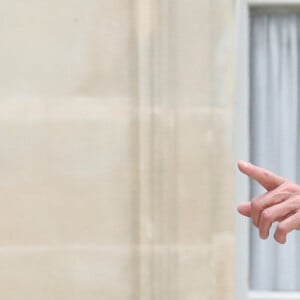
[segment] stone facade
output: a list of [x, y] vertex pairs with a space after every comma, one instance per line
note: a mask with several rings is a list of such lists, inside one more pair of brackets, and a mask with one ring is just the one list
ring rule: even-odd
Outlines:
[[39, 299], [179, 300], [233, 300], [235, 287], [234, 178], [235, 169], [234, 136], [235, 2], [230, 0], [139, 0], [135, 1], [113, 0], [86, 0], [16, 1], [2, 1], [0, 10], [2, 46], [0, 50], [0, 129], [1, 141], [0, 154], [1, 176], [0, 185], [2, 204], [0, 215], [0, 299]]

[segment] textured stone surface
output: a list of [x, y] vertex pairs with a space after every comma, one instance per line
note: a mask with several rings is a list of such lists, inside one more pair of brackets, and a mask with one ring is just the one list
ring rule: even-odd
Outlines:
[[212, 196], [211, 186], [212, 178], [212, 157], [211, 153], [212, 141], [211, 114], [210, 111], [204, 110], [199, 112], [181, 113], [178, 122], [178, 208], [179, 228], [178, 237], [180, 245], [186, 245], [202, 243], [207, 243], [211, 238], [212, 227], [211, 218]]
[[212, 262], [211, 247], [207, 244], [203, 243], [197, 246], [185, 247], [179, 248], [178, 253], [178, 296], [177, 294], [178, 299], [186, 299], [191, 300], [202, 299], [207, 300], [211, 299], [213, 291], [211, 278], [215, 276], [212, 266]]
[[223, 299], [226, 300], [230, 300], [235, 299], [235, 289], [234, 278], [235, 274], [234, 261], [235, 260], [234, 237], [230, 234], [215, 234], [212, 245], [212, 262], [213, 260], [212, 271], [213, 276], [212, 279], [212, 299], [215, 300]]
[[130, 249], [120, 247], [116, 248], [91, 248], [33, 247], [29, 247], [25, 248], [17, 247], [0, 248], [0, 267], [2, 271], [0, 273], [1, 285], [0, 296], [4, 299], [79, 299], [89, 299], [89, 300], [102, 298], [109, 299], [132, 299], [131, 252]]
[[79, 299], [206, 300], [234, 300], [234, 155], [233, 151], [234, 107], [234, 1], [228, 0], [153, 1], [91, 0], [15, 1], [0, 1], [0, 33], [2, 41], [0, 52], [0, 182], [1, 200], [0, 223], [0, 298], [12, 300], [23, 299]]

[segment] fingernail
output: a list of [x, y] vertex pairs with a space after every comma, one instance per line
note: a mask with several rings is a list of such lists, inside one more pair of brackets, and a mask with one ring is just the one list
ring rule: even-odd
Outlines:
[[249, 165], [247, 162], [243, 161], [239, 161], [239, 165], [242, 167], [247, 168]]
[[274, 238], [277, 242], [281, 244], [285, 244], [286, 242], [286, 238], [284, 237], [278, 237], [275, 231]]
[[269, 236], [262, 233], [259, 234], [261, 239], [266, 240], [268, 237]]

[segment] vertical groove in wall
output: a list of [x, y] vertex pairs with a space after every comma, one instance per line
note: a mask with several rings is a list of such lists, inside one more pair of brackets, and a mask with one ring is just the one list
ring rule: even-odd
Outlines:
[[141, 278], [139, 298], [145, 300], [160, 300], [175, 299], [176, 289], [176, 237], [177, 225], [176, 182], [176, 109], [174, 83], [174, 55], [173, 48], [172, 7], [173, 3], [169, 0], [139, 0], [139, 19], [145, 21], [145, 17], [148, 28], [140, 30], [139, 39], [139, 58], [140, 70], [139, 77], [140, 157], [140, 234], [140, 274], [145, 277]]
[[[212, 284], [212, 299], [219, 299], [221, 296], [224, 299], [232, 299], [234, 280], [233, 276], [234, 262], [233, 254], [234, 248], [233, 240], [234, 236], [234, 217], [235, 208], [234, 203], [233, 179], [235, 169], [234, 162], [232, 122], [233, 122], [234, 84], [234, 39], [234, 6], [231, 0], [222, 1], [220, 0], [214, 0], [210, 2], [210, 18], [211, 22], [210, 26], [211, 54], [211, 82], [213, 83], [211, 87], [211, 101], [212, 105], [211, 120], [212, 139], [211, 148], [211, 187], [210, 191], [211, 199], [211, 209], [212, 247], [212, 276], [211, 280]], [[223, 254], [219, 252], [220, 247], [224, 249]], [[222, 215], [218, 213], [218, 209], [223, 211]]]
[[131, 110], [131, 123], [129, 136], [131, 140], [130, 144], [131, 160], [130, 166], [131, 170], [131, 226], [131, 232], [132, 236], [131, 240], [132, 246], [132, 258], [131, 262], [132, 282], [132, 299], [136, 300], [140, 299], [140, 280], [141, 276], [140, 271], [140, 263], [139, 252], [136, 246], [139, 244], [139, 230], [140, 226], [139, 211], [139, 197], [140, 193], [139, 188], [140, 187], [139, 180], [139, 166], [140, 160], [139, 137], [139, 100], [139, 87], [138, 80], [139, 76], [138, 61], [138, 36], [136, 31], [137, 25], [137, 4], [135, 0], [129, 0], [128, 5], [130, 12], [129, 18], [130, 38], [128, 42], [128, 51], [130, 54], [130, 72], [127, 76], [130, 78]]
[[[210, 134], [210, 138], [208, 147], [213, 150], [213, 143], [215, 136], [213, 128], [214, 124], [214, 110], [213, 87], [213, 58], [213, 51], [211, 51], [209, 59], [210, 69], [209, 75], [210, 79], [210, 89], [209, 93], [210, 103], [210, 123], [209, 128]], [[210, 167], [209, 178], [210, 178], [209, 185], [210, 186], [209, 191], [210, 198], [209, 201], [209, 210], [210, 216], [209, 220], [213, 219], [213, 214], [212, 201], [215, 199], [212, 199], [212, 195], [214, 180], [213, 176], [214, 174], [213, 169], [214, 171], [213, 151], [210, 151], [209, 159], [210, 163], [209, 162]], [[213, 44], [213, 34], [212, 21], [214, 16], [213, 13], [213, 1], [209, 0], [209, 16], [210, 24], [208, 24], [209, 28], [209, 42], [211, 48]], [[212, 298], [213, 296], [211, 292], [213, 288], [215, 278], [213, 272], [211, 272], [210, 285], [209, 293], [209, 297]], [[212, 246], [212, 241], [214, 234], [212, 225], [210, 221], [209, 227], [211, 232], [209, 241], [210, 245], [210, 249]], [[210, 268], [212, 269], [213, 264], [212, 251], [210, 251], [210, 264], [211, 262]]]
[[153, 212], [155, 228], [154, 243], [155, 250], [154, 261], [154, 299], [173, 299], [176, 288], [175, 272], [176, 260], [175, 252], [176, 243], [176, 239], [175, 235], [177, 218], [176, 207], [176, 168], [175, 125], [176, 118], [175, 113], [175, 96], [173, 83], [171, 78], [175, 75], [172, 68], [175, 64], [174, 61], [174, 49], [172, 44], [173, 34], [172, 20], [173, 16], [171, 8], [174, 3], [167, 0], [156, 1], [156, 12], [157, 18], [154, 47], [154, 113], [155, 115], [153, 127], [154, 157], [154, 203]]
[[139, 205], [136, 213], [139, 220], [137, 255], [139, 259], [139, 267], [138, 294], [137, 299], [149, 300], [153, 299], [152, 290], [153, 280], [153, 272], [152, 268], [153, 262], [153, 252], [152, 248], [153, 240], [153, 207], [153, 135], [153, 130], [152, 126], [153, 122], [153, 66], [153, 32], [154, 30], [152, 0], [135, 0], [137, 46], [138, 76], [137, 80], [138, 88], [138, 97], [139, 137], [138, 141], [139, 161]]

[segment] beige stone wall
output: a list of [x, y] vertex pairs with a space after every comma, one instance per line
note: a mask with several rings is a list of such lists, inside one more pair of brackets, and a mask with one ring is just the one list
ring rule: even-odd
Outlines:
[[228, 0], [159, 0], [87, 0], [15, 1], [0, 1], [0, 35], [2, 41], [0, 51], [0, 171], [1, 208], [0, 217], [0, 299], [79, 299], [204, 300], [234, 300], [234, 165], [233, 132], [234, 86], [234, 40], [235, 2]]

